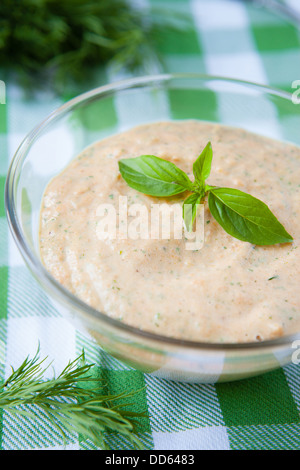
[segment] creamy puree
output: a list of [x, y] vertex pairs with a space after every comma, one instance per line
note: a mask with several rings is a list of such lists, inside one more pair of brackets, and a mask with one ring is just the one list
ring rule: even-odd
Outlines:
[[[245, 342], [271, 339], [300, 330], [300, 251], [299, 247], [300, 227], [300, 151], [298, 147], [282, 143], [241, 130], [220, 125], [193, 121], [155, 123], [141, 126], [98, 142], [86, 149], [49, 183], [42, 202], [40, 232], [40, 250], [43, 263], [56, 280], [89, 305], [111, 317], [143, 330], [182, 339], [212, 342]], [[208, 184], [231, 187], [247, 192], [265, 202], [294, 239], [294, 243], [263, 247], [240, 241], [230, 236], [214, 221], [205, 203], [205, 242], [203, 248], [197, 251], [186, 250], [186, 239], [153, 240], [111, 239], [104, 241], [97, 236], [97, 209], [100, 203], [114, 204], [118, 211], [120, 196], [128, 196], [128, 206], [137, 202], [145, 204], [150, 209], [152, 203], [162, 203], [161, 199], [146, 196], [130, 188], [119, 174], [118, 159], [150, 154], [172, 161], [192, 178], [192, 164], [210, 139], [214, 154], [212, 169]], [[187, 194], [162, 201], [172, 203], [184, 200]]]

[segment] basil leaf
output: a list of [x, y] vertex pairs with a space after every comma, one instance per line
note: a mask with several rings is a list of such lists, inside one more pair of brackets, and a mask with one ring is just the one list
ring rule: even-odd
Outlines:
[[183, 218], [185, 225], [186, 228], [188, 232], [191, 232], [193, 229], [194, 222], [197, 214], [197, 210], [198, 206], [201, 202], [203, 195], [202, 195], [198, 193], [193, 193], [184, 201], [183, 206]]
[[200, 184], [201, 188], [204, 184], [205, 180], [209, 177], [211, 170], [211, 166], [212, 162], [213, 154], [211, 143], [212, 142], [208, 142], [208, 143], [200, 155], [194, 163], [193, 166], [193, 173], [195, 178], [195, 182]]
[[193, 190], [192, 183], [186, 174], [173, 163], [152, 155], [143, 155], [135, 158], [123, 159], [119, 161], [119, 169], [122, 176], [129, 186], [145, 194], [158, 197], [165, 197], [175, 195], [183, 192], [187, 190]]
[[213, 216], [226, 232], [237, 239], [257, 245], [271, 245], [279, 243], [287, 243], [293, 240], [265, 203], [254, 197], [236, 189], [226, 188], [214, 188], [209, 191], [208, 202], [210, 211]]

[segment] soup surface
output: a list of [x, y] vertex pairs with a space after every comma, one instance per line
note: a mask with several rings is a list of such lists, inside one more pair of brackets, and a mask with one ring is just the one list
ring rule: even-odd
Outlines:
[[[98, 142], [86, 149], [49, 183], [43, 196], [40, 224], [40, 251], [42, 260], [48, 271], [71, 292], [91, 306], [105, 314], [140, 329], [177, 338], [209, 342], [245, 342], [271, 339], [300, 330], [300, 149], [238, 129], [195, 121], [156, 123], [140, 126]], [[172, 224], [169, 236], [152, 237], [150, 231], [152, 210], [155, 205], [165, 203], [174, 207], [182, 204], [186, 194], [166, 199], [150, 197], [131, 189], [121, 177], [118, 167], [118, 160], [147, 154], [155, 155], [173, 162], [192, 177], [192, 165], [209, 140], [212, 144], [214, 154], [211, 174], [207, 182], [215, 185], [240, 189], [264, 201], [294, 239], [293, 243], [263, 247], [240, 241], [227, 234], [211, 215], [205, 202], [204, 214], [200, 211], [197, 222], [204, 235], [204, 244], [194, 249], [188, 248], [186, 237], [175, 238], [175, 230]], [[148, 239], [145, 233], [146, 218], [141, 219], [142, 207], [148, 210]]]

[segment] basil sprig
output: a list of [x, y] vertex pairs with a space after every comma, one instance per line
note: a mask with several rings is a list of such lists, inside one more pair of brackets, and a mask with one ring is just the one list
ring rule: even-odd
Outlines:
[[208, 195], [208, 205], [212, 215], [228, 234], [242, 241], [249, 242], [256, 245], [272, 245], [280, 243], [288, 243], [293, 241], [292, 237], [278, 220], [265, 203], [254, 197], [237, 189], [212, 186], [206, 184], [206, 180], [210, 175], [213, 155], [212, 146], [209, 142], [194, 163], [193, 168], [194, 182], [192, 182], [186, 173], [170, 162], [152, 155], [144, 155], [134, 158], [123, 159], [119, 161], [119, 169], [123, 178], [130, 187], [145, 194], [157, 197], [168, 197], [188, 191], [191, 193], [185, 200], [183, 204], [183, 218], [187, 230], [192, 231], [199, 204], [204, 203], [204, 199]]

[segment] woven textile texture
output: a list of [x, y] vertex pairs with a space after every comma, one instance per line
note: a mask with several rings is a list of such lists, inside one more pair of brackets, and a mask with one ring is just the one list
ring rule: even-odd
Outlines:
[[[105, 380], [111, 393], [125, 390], [140, 390], [135, 401], [135, 411], [148, 410], [147, 418], [141, 421], [138, 431], [146, 449], [182, 450], [211, 449], [300, 449], [300, 367], [293, 364], [261, 376], [233, 383], [199, 384], [186, 384], [158, 379], [129, 368], [107, 354], [59, 315], [25, 265], [10, 235], [4, 209], [4, 184], [9, 163], [18, 146], [27, 133], [56, 107], [83, 90], [67, 89], [61, 97], [46, 92], [29, 99], [16, 84], [8, 82], [6, 86], [6, 104], [0, 104], [0, 381], [10, 374], [10, 365], [17, 367], [28, 354], [34, 355], [40, 342], [41, 356], [49, 356], [57, 373], [84, 348], [87, 360], [96, 364], [97, 374]], [[294, 24], [278, 14], [247, 2], [228, 0], [142, 0], [142, 8], [161, 7], [185, 14], [191, 26], [184, 35], [177, 31], [162, 34], [159, 47], [163, 60], [162, 64], [153, 64], [153, 72], [193, 72], [219, 75], [253, 81], [291, 91], [293, 81], [300, 80], [300, 30]], [[42, 414], [32, 421], [0, 411], [0, 450], [39, 449], [94, 449], [93, 443], [71, 439], [64, 448], [61, 438]], [[99, 71], [97, 86], [122, 78], [125, 74], [108, 69]], [[112, 449], [129, 449], [129, 444], [116, 434], [109, 434], [106, 439]]]

